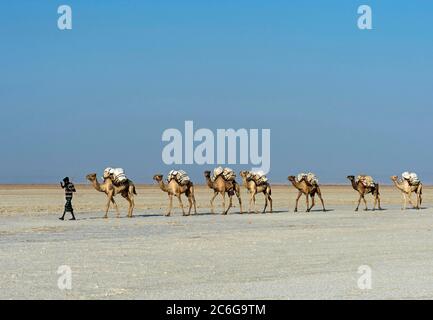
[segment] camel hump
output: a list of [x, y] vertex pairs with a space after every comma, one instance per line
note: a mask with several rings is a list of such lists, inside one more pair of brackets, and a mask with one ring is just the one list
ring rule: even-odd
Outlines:
[[254, 183], [258, 186], [266, 186], [268, 183], [268, 179], [264, 173], [260, 171], [258, 172], [250, 172], [247, 176], [247, 181], [254, 181]]
[[357, 182], [361, 182], [364, 186], [365, 187], [374, 187], [376, 186], [376, 182], [374, 180], [372, 176], [366, 175], [359, 175], [357, 178]]

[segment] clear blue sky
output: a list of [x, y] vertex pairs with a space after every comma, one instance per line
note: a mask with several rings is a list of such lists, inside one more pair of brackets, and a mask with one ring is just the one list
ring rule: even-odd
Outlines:
[[[197, 127], [218, 128], [268, 128], [272, 129], [271, 181], [284, 182], [288, 174], [308, 170], [316, 172], [323, 182], [345, 182], [345, 175], [365, 172], [387, 183], [389, 175], [413, 169], [426, 181], [433, 182], [432, 122], [433, 118], [433, 1], [252, 1], [1, 1], [0, 6], [0, 92], [1, 117], [0, 134], [1, 156], [0, 183], [52, 183], [68, 175], [82, 182], [86, 173], [103, 170], [108, 165], [123, 166], [136, 182], [149, 182], [156, 171], [166, 173], [170, 168], [161, 162], [161, 133], [168, 128], [182, 128], [185, 120], [194, 120]], [[57, 7], [62, 4], [70, 4], [73, 11], [73, 31], [57, 30]], [[362, 31], [357, 28], [357, 7], [368, 3], [373, 9], [373, 31]], [[185, 166], [195, 181], [203, 182], [202, 172], [209, 167]]]

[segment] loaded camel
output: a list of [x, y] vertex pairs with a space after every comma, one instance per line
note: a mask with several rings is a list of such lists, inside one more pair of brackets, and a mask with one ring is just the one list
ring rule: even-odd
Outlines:
[[[306, 212], [310, 212], [315, 205], [315, 195], [317, 194], [322, 204], [323, 210], [325, 213], [326, 211], [320, 188], [318, 184], [311, 185], [313, 184], [308, 183], [305, 176], [298, 182], [295, 176], [289, 176], [288, 179], [297, 190], [298, 188], [298, 195], [296, 199], [296, 203], [294, 212], [298, 212], [298, 202], [303, 193], [306, 197], [306, 208], [307, 208]], [[309, 196], [311, 197], [312, 203], [311, 207], [309, 207]]]
[[[196, 208], [196, 202], [194, 194], [194, 187], [192, 182], [190, 181], [185, 185], [181, 185], [173, 178], [168, 184], [164, 183], [163, 179], [163, 175], [157, 173], [153, 178], [159, 185], [161, 190], [168, 193], [169, 199], [169, 207], [166, 216], [170, 216], [172, 211], [173, 203], [173, 196], [177, 197], [184, 216], [187, 216], [191, 214], [191, 209], [194, 204], [194, 210], [195, 214], [197, 213]], [[185, 194], [188, 199], [189, 203], [189, 210], [187, 215], [185, 212], [184, 207], [181, 198], [181, 194]]]
[[135, 204], [134, 199], [134, 195], [137, 195], [134, 183], [129, 179], [124, 183], [120, 187], [115, 185], [110, 177], [104, 177], [104, 181], [102, 185], [98, 181], [96, 173], [86, 175], [86, 179], [89, 180], [97, 191], [105, 193], [107, 195], [108, 199], [106, 206], [104, 219], [108, 217], [108, 213], [111, 202], [115, 207], [117, 214], [119, 218], [120, 214], [117, 204], [114, 199], [115, 196], [119, 194], [127, 200], [129, 204], [128, 217], [132, 217]]
[[[214, 201], [218, 194], [221, 194], [223, 198], [223, 215], [227, 215], [228, 212], [232, 206], [232, 198], [235, 193], [239, 201], [240, 209], [240, 213], [243, 213], [242, 207], [242, 203], [240, 195], [240, 188], [239, 184], [235, 181], [227, 181], [220, 175], [212, 182], [211, 175], [211, 171], [205, 171], [204, 174], [208, 187], [214, 191], [214, 195], [210, 202], [211, 204], [211, 212], [214, 213]], [[225, 211], [225, 198], [227, 192], [230, 201], [229, 206]]]
[[265, 214], [268, 204], [268, 200], [270, 205], [270, 214], [273, 210], [272, 205], [272, 197], [271, 199], [272, 192], [270, 184], [266, 183], [261, 185], [257, 185], [255, 181], [247, 179], [250, 172], [248, 171], [240, 171], [240, 175], [243, 181], [243, 184], [249, 192], [250, 194], [249, 210], [248, 211], [250, 214], [251, 210], [251, 206], [253, 202], [255, 213], [258, 213], [256, 206], [256, 194], [263, 193], [265, 197], [265, 205], [263, 211]]
[[[412, 185], [406, 180], [399, 180], [397, 176], [392, 176], [391, 179], [397, 188], [402, 192], [403, 200], [403, 205], [402, 210], [406, 210], [407, 205], [407, 201], [416, 209], [420, 209], [420, 207], [422, 203], [422, 191], [423, 187], [422, 183], [420, 183], [416, 185]], [[416, 193], [416, 205], [412, 202], [412, 198], [411, 197], [412, 193]]]
[[356, 211], [358, 211], [362, 199], [364, 201], [365, 207], [364, 211], [368, 211], [367, 203], [365, 197], [365, 195], [371, 193], [373, 196], [375, 200], [373, 210], [373, 212], [376, 208], [377, 203], [379, 208], [377, 209], [382, 210], [380, 202], [379, 184], [378, 183], [374, 183], [374, 185], [370, 186], [365, 186], [362, 182], [361, 180], [356, 181], [355, 176], [351, 175], [346, 177], [351, 181], [351, 182], [353, 189], [357, 191], [359, 194], [358, 204], [355, 210]]

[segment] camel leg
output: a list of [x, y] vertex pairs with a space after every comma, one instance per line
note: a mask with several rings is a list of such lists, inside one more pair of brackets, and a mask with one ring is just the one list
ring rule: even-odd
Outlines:
[[250, 193], [250, 197], [249, 208], [248, 213], [251, 213], [252, 205], [254, 194], [252, 193]]
[[214, 192], [214, 195], [211, 200], [211, 213], [214, 214], [214, 201], [218, 194], [218, 192]]
[[422, 186], [421, 184], [418, 188], [417, 192], [419, 201], [419, 205], [421, 208], [422, 202]]
[[321, 191], [317, 191], [319, 192], [317, 193], [322, 205], [323, 211], [326, 212], [326, 211], [323, 199], [321, 193]]
[[106, 206], [105, 214], [104, 218], [107, 219], [108, 217], [108, 212], [110, 207], [110, 203], [111, 203], [113, 199], [112, 195], [110, 195], [109, 194], [108, 199]]
[[222, 192], [223, 204], [223, 211], [222, 213], [224, 216], [225, 212], [226, 200], [226, 196], [225, 192]]
[[192, 195], [188, 196], [189, 208], [188, 213], [188, 217], [191, 213], [192, 208], [193, 204], [193, 201], [191, 196]]
[[193, 194], [192, 193], [192, 197], [194, 208], [194, 214], [197, 214], [197, 210], [196, 205], [195, 195]]
[[227, 215], [229, 211], [232, 206], [233, 202], [232, 200], [233, 196], [229, 196], [229, 205], [227, 209], [224, 214]]
[[130, 199], [128, 195], [122, 195], [128, 202], [129, 203], [128, 212], [128, 217], [132, 217], [131, 211], [132, 213], [131, 209], [133, 205], [133, 202], [131, 198]]
[[253, 202], [255, 206], [255, 197], [253, 192], [251, 192], [250, 197], [250, 209], [249, 207], [248, 213], [251, 213], [252, 212], [253, 204]]
[[240, 194], [241, 193], [237, 191], [236, 194], [237, 197], [239, 202], [240, 210], [241, 215], [243, 212], [242, 206], [242, 202]]
[[128, 217], [131, 218], [132, 218], [133, 214], [133, 211], [135, 207], [135, 201], [134, 197], [130, 194], [131, 195], [128, 195], [127, 199], [129, 203]]
[[270, 204], [270, 213], [273, 213], [273, 199], [272, 201], [271, 195], [267, 194], [268, 199]]
[[418, 203], [418, 207], [420, 208], [422, 204], [422, 189], [417, 191], [417, 196], [418, 200], [417, 203]]
[[364, 211], [368, 211], [367, 201], [366, 200], [364, 194], [362, 197], [365, 207]]
[[408, 196], [409, 201], [413, 208], [418, 209], [419, 209], [418, 206], [419, 205], [415, 205], [412, 200], [412, 191], [409, 191]]
[[298, 212], [298, 203], [301, 196], [302, 196], [302, 192], [298, 192], [298, 195], [296, 199], [295, 208], [294, 212]]
[[121, 217], [120, 216], [120, 214], [117, 203], [115, 202], [114, 197], [111, 199], [111, 202], [115, 208], [117, 214], [117, 218]]
[[265, 200], [265, 203], [264, 208], [262, 213], [266, 213], [266, 211], [268, 204], [268, 200], [267, 196], [266, 191], [263, 191], [264, 196]]
[[130, 216], [131, 218], [133, 214], [133, 210], [135, 209], [135, 200], [133, 196], [131, 199], [132, 204], [131, 209], [131, 214]]
[[361, 201], [362, 197], [361, 193], [358, 200], [358, 204], [355, 210], [356, 211], [360, 210], [359, 209], [359, 208]]
[[407, 204], [406, 194], [402, 192], [403, 202], [402, 210], [406, 210]]
[[[315, 205], [315, 196], [313, 195], [311, 196], [312, 202], [312, 204], [308, 211], [310, 212]], [[307, 196], [308, 198], [308, 195]]]
[[181, 194], [177, 195], [177, 199], [178, 197], [180, 207], [183, 213], [183, 216], [187, 216], [186, 215], [184, 208], [183, 203], [181, 199], [181, 195], [179, 195]]
[[170, 216], [171, 214], [173, 203], [173, 195], [169, 194], [169, 206], [168, 211], [166, 215], [166, 216]]
[[416, 208], [416, 207], [412, 199], [412, 195], [410, 191], [407, 196], [407, 199], [410, 205], [414, 208]]
[[191, 186], [190, 191], [188, 197], [189, 198], [191, 198], [194, 208], [194, 214], [197, 214], [196, 202], [194, 188], [195, 187]]
[[309, 205], [309, 196], [310, 195], [306, 194], [306, 212], [310, 212]]
[[374, 195], [374, 202], [373, 211], [375, 211], [377, 203], [378, 203], [378, 196], [376, 195]]
[[256, 205], [256, 193], [254, 193], [253, 197], [253, 201], [254, 211], [257, 215], [258, 213]]
[[381, 203], [380, 195], [377, 196], [378, 206], [378, 210], [382, 210]]

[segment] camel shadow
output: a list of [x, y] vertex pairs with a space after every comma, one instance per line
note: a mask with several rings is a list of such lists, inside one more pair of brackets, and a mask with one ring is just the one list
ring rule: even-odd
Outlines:
[[[157, 217], [164, 216], [164, 214], [140, 214], [138, 215], [133, 215], [132, 219], [133, 218], [140, 218], [153, 217]], [[120, 217], [123, 218], [129, 218], [126, 216], [124, 217]]]
[[[417, 211], [426, 210], [429, 208], [427, 207], [421, 207], [417, 209], [418, 208], [411, 207], [413, 208], [408, 208], [405, 210]], [[404, 211], [403, 209], [402, 211]]]
[[[295, 212], [294, 209], [287, 211], [290, 213], [321, 213], [332, 212], [336, 210], [334, 209], [325, 209], [327, 210], [319, 209], [315, 209], [311, 210], [308, 212], [305, 210], [299, 210], [299, 208], [297, 212]], [[286, 211], [280, 211], [283, 212], [288, 212]]]
[[[231, 212], [230, 210], [227, 214], [223, 214], [222, 212], [217, 211], [213, 213], [211, 212], [201, 212], [194, 214], [192, 212], [191, 216], [221, 216], [238, 215], [242, 215], [239, 211], [235, 212]], [[245, 213], [246, 212], [242, 213], [245, 214]]]
[[91, 217], [81, 218], [77, 218], [77, 221], [95, 220], [99, 220], [120, 219], [128, 219], [141, 218], [152, 217], [165, 216], [162, 214], [143, 214], [139, 215], [133, 215], [132, 217], [124, 216], [117, 217], [115, 216], [109, 216], [106, 218], [102, 216], [100, 217]]
[[321, 213], [332, 212], [336, 210], [334, 209], [324, 209], [326, 210], [320, 209], [315, 209], [310, 211], [311, 212], [316, 212], [318, 213], [323, 212]]
[[371, 212], [376, 212], [387, 211], [390, 209], [386, 209], [382, 208], [380, 209], [366, 209], [368, 210], [361, 209], [357, 210], [359, 211], [354, 210], [355, 213]]
[[252, 211], [250, 212], [246, 211], [241, 215], [268, 215], [280, 213], [286, 213], [289, 211], [287, 210], [273, 210], [272, 212], [266, 211], [267, 212], [259, 211], [256, 213]]
[[272, 213], [268, 212], [264, 213], [261, 211], [260, 211], [256, 214], [255, 212], [251, 212], [249, 213], [246, 211], [245, 210], [242, 214], [238, 211], [231, 212], [230, 210], [227, 214], [224, 214], [221, 212], [216, 211], [215, 213], [209, 212], [200, 212], [196, 214], [191, 214], [191, 216], [222, 216], [237, 215], [241, 216], [246, 215], [262, 215], [276, 213], [287, 213], [287, 211], [279, 210], [281, 211], [275, 211], [275, 209]]

